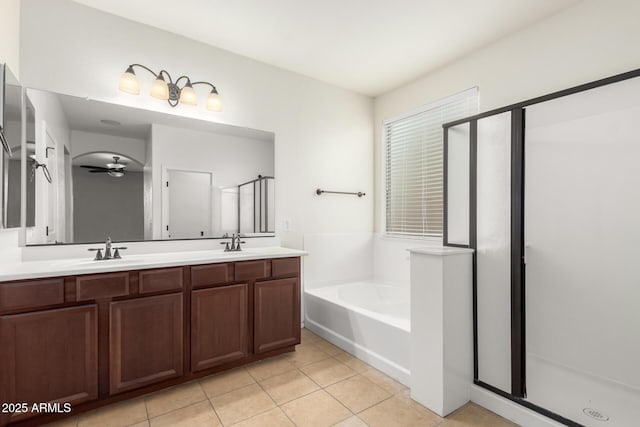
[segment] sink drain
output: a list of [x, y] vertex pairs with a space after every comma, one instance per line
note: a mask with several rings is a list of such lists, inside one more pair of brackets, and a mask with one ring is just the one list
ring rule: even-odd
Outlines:
[[583, 410], [584, 414], [585, 414], [591, 418], [600, 421], [609, 421], [610, 417], [606, 415], [595, 409], [591, 408], [584, 408]]

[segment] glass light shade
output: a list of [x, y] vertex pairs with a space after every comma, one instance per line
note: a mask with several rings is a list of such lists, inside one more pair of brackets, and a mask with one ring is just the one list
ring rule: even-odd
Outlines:
[[153, 82], [151, 87], [150, 94], [152, 97], [163, 100], [169, 100], [169, 89], [167, 84], [161, 76]]
[[137, 77], [133, 71], [131, 67], [126, 70], [122, 75], [119, 82], [119, 90], [135, 95], [139, 95], [140, 91], [139, 82]]
[[108, 171], [107, 174], [112, 177], [118, 177], [116, 178], [122, 177], [124, 176], [124, 172], [120, 170], [111, 170], [113, 171]]
[[221, 99], [218, 93], [213, 91], [209, 94], [209, 95], [207, 99], [206, 108], [209, 110], [213, 111], [218, 112], [222, 111], [222, 107], [223, 107]]
[[181, 89], [179, 101], [180, 103], [188, 105], [197, 105], [197, 96], [194, 90], [189, 83], [183, 88]]

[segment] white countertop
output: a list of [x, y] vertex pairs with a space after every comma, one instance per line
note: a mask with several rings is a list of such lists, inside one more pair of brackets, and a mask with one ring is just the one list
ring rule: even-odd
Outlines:
[[470, 248], [455, 247], [443, 246], [425, 246], [423, 247], [419, 247], [407, 249], [410, 253], [424, 254], [440, 256], [444, 256], [462, 254], [471, 254], [475, 251]]
[[90, 257], [82, 258], [19, 262], [14, 263], [0, 264], [0, 282], [37, 278], [66, 276], [121, 271], [192, 265], [237, 261], [304, 256], [308, 253], [300, 250], [279, 247], [244, 248], [242, 252], [225, 252], [221, 250], [211, 250], [172, 252], [123, 256], [123, 259], [94, 261]]

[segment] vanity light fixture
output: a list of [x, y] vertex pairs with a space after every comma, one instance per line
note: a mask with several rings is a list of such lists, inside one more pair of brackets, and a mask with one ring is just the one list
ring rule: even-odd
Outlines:
[[[174, 82], [168, 71], [162, 70], [158, 73], [143, 65], [139, 64], [130, 64], [119, 80], [119, 90], [135, 95], [140, 95], [140, 89], [139, 82], [134, 70], [134, 67], [142, 68], [152, 74], [155, 78], [150, 91], [150, 95], [155, 98], [167, 101], [173, 108], [179, 104], [192, 105], [197, 105], [198, 101], [196, 92], [192, 87], [196, 85], [205, 85], [210, 87], [211, 89], [206, 102], [206, 109], [217, 112], [222, 111], [222, 102], [215, 86], [207, 81], [192, 82], [188, 76], [181, 76]], [[184, 85], [180, 86], [181, 80], [185, 80]]]

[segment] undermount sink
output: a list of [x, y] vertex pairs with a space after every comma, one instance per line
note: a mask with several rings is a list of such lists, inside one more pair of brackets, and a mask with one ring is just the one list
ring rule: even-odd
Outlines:
[[243, 248], [241, 252], [235, 252], [240, 254], [245, 253], [252, 254], [250, 253], [266, 254], [273, 253], [277, 253], [282, 251], [282, 248], [276, 247], [262, 247], [258, 248]]
[[73, 266], [77, 266], [79, 267], [86, 266], [105, 265], [103, 266], [114, 265], [118, 265], [138, 263], [144, 262], [148, 259], [144, 258], [133, 257], [135, 258], [129, 258], [111, 259], [105, 260], [83, 259], [78, 259], [64, 260], [52, 261], [52, 263], [56, 265]]

